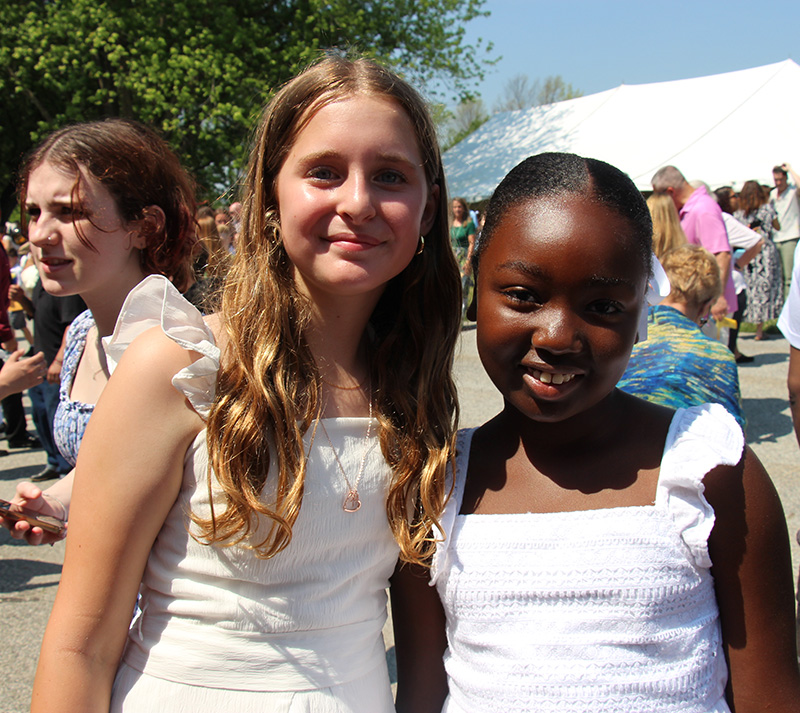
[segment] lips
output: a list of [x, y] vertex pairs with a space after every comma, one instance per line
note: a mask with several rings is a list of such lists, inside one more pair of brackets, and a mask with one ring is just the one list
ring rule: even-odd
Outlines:
[[324, 240], [348, 250], [365, 250], [379, 245], [383, 242], [380, 239], [366, 235], [339, 234], [330, 236]]
[[61, 270], [72, 264], [72, 260], [59, 257], [40, 257], [38, 261], [40, 268], [45, 275], [52, 275], [57, 273]]

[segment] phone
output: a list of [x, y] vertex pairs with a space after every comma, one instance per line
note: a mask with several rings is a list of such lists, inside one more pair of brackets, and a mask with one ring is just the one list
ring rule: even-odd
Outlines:
[[67, 523], [57, 518], [39, 513], [4, 500], [0, 499], [0, 516], [15, 520], [24, 520], [33, 526], [38, 527], [47, 532], [58, 535], [63, 535]]

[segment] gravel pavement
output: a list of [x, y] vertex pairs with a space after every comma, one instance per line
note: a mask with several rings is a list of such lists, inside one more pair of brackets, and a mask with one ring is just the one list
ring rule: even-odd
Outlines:
[[[30, 693], [41, 639], [55, 594], [64, 554], [64, 543], [50, 547], [30, 547], [12, 539], [4, 529], [0, 529], [0, 631], [4, 632], [5, 645], [0, 648], [0, 670], [5, 671], [4, 684], [0, 690], [0, 713], [22, 713], [28, 710]], [[786, 392], [786, 376], [788, 365], [788, 343], [774, 334], [767, 341], [757, 342], [749, 334], [740, 334], [740, 350], [756, 357], [755, 363], [741, 366], [740, 375], [745, 413], [748, 420], [747, 439], [773, 478], [782, 500], [789, 528], [795, 573], [800, 562], [800, 551], [794, 535], [800, 528], [800, 488], [796, 484], [800, 453], [793, 433]], [[457, 356], [456, 375], [462, 406], [462, 426], [479, 425], [499, 411], [502, 401], [483, 371], [476, 352], [474, 327], [467, 327], [462, 333], [461, 346]], [[43, 467], [45, 460], [43, 451], [14, 451], [0, 460], [0, 498], [10, 499], [18, 482], [29, 478]], [[391, 652], [391, 638], [386, 643]]]

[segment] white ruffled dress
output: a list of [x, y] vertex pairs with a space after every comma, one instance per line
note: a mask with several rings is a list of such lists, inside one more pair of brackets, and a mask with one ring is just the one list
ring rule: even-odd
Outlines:
[[[205, 517], [209, 512], [207, 480], [208, 457], [205, 429], [198, 434], [185, 456], [182, 488], [150, 552], [140, 591], [141, 613], [132, 625], [112, 695], [111, 711], [213, 713], [225, 710], [247, 713], [259, 711], [388, 713], [394, 710], [381, 631], [386, 619], [386, 588], [399, 554], [385, 512], [385, 496], [391, 476], [375, 436], [366, 442], [367, 418], [337, 418], [323, 421], [346, 472], [355, 475], [367, 447], [365, 468], [358, 488], [363, 507], [353, 514], [342, 509], [347, 487], [327, 439], [318, 434], [310, 452], [303, 503], [289, 547], [271, 559], [261, 560], [244, 548], [201, 545], [191, 537], [190, 511]], [[159, 324], [167, 336], [186, 349], [203, 357], [173, 377], [174, 386], [185, 394], [197, 412], [205, 418], [213, 401], [220, 353], [199, 312], [163, 277], [148, 277], [128, 297], [107, 348], [111, 362], [116, 364], [127, 346], [140, 332]], [[264, 496], [270, 499], [270, 478]]]
[[737, 422], [719, 404], [677, 410], [667, 436], [654, 506], [537, 514], [460, 514], [473, 430], [460, 433], [455, 490], [442, 519], [447, 538], [436, 551], [431, 577], [446, 610], [448, 647], [445, 660], [450, 692], [442, 713], [510, 712], [640, 713], [728, 713], [724, 696], [727, 674], [707, 542], [714, 523], [714, 512], [704, 496], [703, 477], [718, 464], [738, 464], [745, 444]]

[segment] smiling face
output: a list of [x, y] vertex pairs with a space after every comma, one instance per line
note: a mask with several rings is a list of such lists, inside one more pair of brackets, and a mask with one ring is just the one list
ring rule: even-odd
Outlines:
[[104, 186], [84, 173], [80, 182], [80, 200], [72, 201], [76, 177], [58, 170], [46, 161], [31, 172], [26, 192], [26, 209], [29, 216], [28, 230], [32, 253], [38, 267], [42, 283], [47, 292], [57, 296], [80, 295], [87, 299], [107, 299], [122, 286], [127, 291], [131, 281], [137, 282], [144, 277], [137, 248], [141, 240], [134, 224], [126, 224], [120, 215], [114, 198]]
[[387, 283], [408, 265], [418, 248], [420, 236], [428, 231], [433, 223], [438, 188], [429, 190], [413, 126], [404, 111], [392, 101], [367, 95], [355, 95], [326, 105], [319, 109], [300, 132], [278, 174], [276, 192], [280, 218], [282, 243], [295, 268], [295, 278], [300, 289], [316, 301], [332, 295], [372, 294], [376, 300]]
[[591, 408], [612, 392], [625, 369], [636, 337], [639, 313], [643, 303], [647, 274], [627, 220], [617, 213], [582, 194], [566, 193], [552, 197], [536, 198], [513, 205], [497, 225], [481, 259], [478, 276], [477, 344], [485, 369], [507, 403], [532, 420], [550, 422], [562, 421]]

